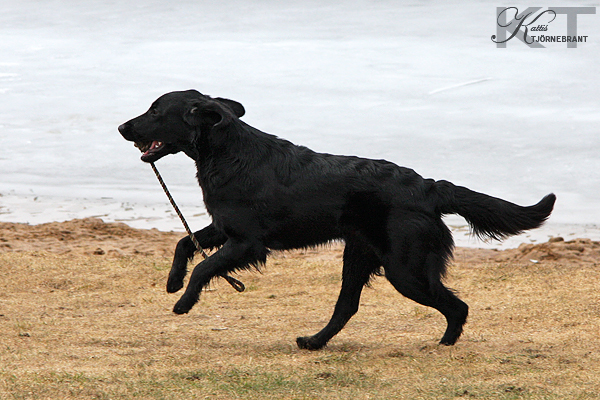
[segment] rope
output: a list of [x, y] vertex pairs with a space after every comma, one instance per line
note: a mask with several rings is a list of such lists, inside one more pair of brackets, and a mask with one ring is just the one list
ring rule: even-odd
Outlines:
[[[195, 236], [191, 230], [179, 208], [176, 204], [158, 170], [152, 161], [150, 164], [159, 182], [171, 204], [179, 217], [188, 235], [199, 253], [200, 253], [205, 260], [208, 256], [200, 245]], [[244, 284], [240, 281], [226, 274], [218, 275], [225, 279], [233, 288], [239, 292], [243, 292], [245, 288]]]

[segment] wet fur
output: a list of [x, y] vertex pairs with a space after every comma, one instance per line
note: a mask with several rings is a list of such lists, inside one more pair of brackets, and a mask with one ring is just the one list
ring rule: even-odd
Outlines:
[[[358, 309], [361, 291], [374, 275], [383, 272], [390, 283], [403, 295], [421, 304], [438, 309], [446, 318], [448, 325], [440, 343], [452, 346], [459, 337], [468, 314], [468, 306], [442, 283], [454, 246], [451, 233], [440, 218], [445, 214], [457, 213], [466, 218], [476, 235], [498, 239], [540, 226], [550, 216], [555, 200], [555, 195], [548, 195], [534, 206], [524, 207], [446, 182], [423, 178], [411, 169], [400, 167], [388, 161], [317, 153], [251, 127], [239, 119], [245, 112], [241, 104], [230, 100], [206, 96], [194, 90], [183, 92], [174, 92], [161, 96], [146, 113], [120, 126], [119, 130], [125, 139], [144, 145], [159, 140], [162, 147], [143, 156], [144, 161], [155, 161], [166, 155], [182, 151], [196, 161], [198, 181], [203, 191], [204, 203], [214, 222], [195, 234], [201, 247], [220, 249], [194, 268], [185, 292], [174, 308], [175, 314], [187, 313], [198, 300], [201, 291], [215, 276], [264, 264], [270, 251], [310, 247], [340, 239], [345, 242], [341, 291], [330, 322], [316, 335], [297, 338], [299, 348], [320, 349], [338, 332]], [[167, 285], [169, 293], [180, 290], [195, 249], [190, 239], [186, 236], [178, 243]]]

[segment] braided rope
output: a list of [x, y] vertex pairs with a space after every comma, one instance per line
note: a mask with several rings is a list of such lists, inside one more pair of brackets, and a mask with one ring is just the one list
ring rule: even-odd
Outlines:
[[[186, 231], [197, 250], [196, 252], [198, 252], [206, 259], [208, 256], [204, 250], [200, 245], [195, 236], [191, 230], [179, 208], [176, 204], [158, 170], [152, 161], [150, 164], [160, 184], [168, 198], [170, 202], [180, 219]], [[220, 275], [219, 276], [223, 277], [233, 288], [239, 292], [243, 292], [245, 288], [244, 284], [240, 281], [226, 274]]]

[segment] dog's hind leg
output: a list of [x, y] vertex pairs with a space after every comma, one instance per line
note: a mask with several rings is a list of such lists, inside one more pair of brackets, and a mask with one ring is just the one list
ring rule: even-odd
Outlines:
[[435, 308], [443, 314], [447, 321], [447, 329], [439, 344], [453, 345], [462, 333], [463, 326], [466, 321], [469, 307], [442, 284], [438, 271], [443, 271], [445, 267], [445, 261], [443, 257], [433, 252], [423, 249], [405, 249], [407, 254], [389, 259], [384, 263], [385, 276], [394, 287], [403, 295], [423, 305]]
[[268, 251], [263, 245], [244, 240], [229, 238], [219, 250], [196, 266], [192, 273], [187, 287], [185, 292], [174, 307], [173, 311], [177, 314], [187, 313], [198, 301], [202, 288], [208, 284], [214, 277], [223, 275], [238, 270], [265, 263]]
[[329, 340], [338, 333], [358, 310], [361, 293], [363, 287], [369, 280], [372, 274], [376, 272], [381, 265], [379, 258], [374, 253], [367, 245], [357, 241], [349, 240], [346, 245], [343, 257], [343, 266], [342, 287], [331, 319], [327, 325], [319, 332], [313, 336], [303, 337], [298, 337], [296, 341], [299, 348], [311, 350], [316, 350], [321, 348], [326, 345]]
[[[183, 281], [187, 272], [187, 265], [190, 260], [193, 259], [194, 255], [197, 250], [190, 237], [186, 236], [179, 241], [176, 247], [172, 266], [167, 283], [167, 293], [174, 293], [180, 290], [183, 286]], [[195, 238], [203, 249], [209, 249], [223, 245], [228, 238], [214, 228], [213, 224], [210, 225], [201, 230], [194, 233]]]

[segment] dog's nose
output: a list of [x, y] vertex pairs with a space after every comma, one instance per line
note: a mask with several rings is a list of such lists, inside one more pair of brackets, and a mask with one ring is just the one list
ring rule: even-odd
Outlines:
[[126, 131], [126, 124], [122, 124], [118, 127], [118, 131], [122, 134], [124, 134]]

